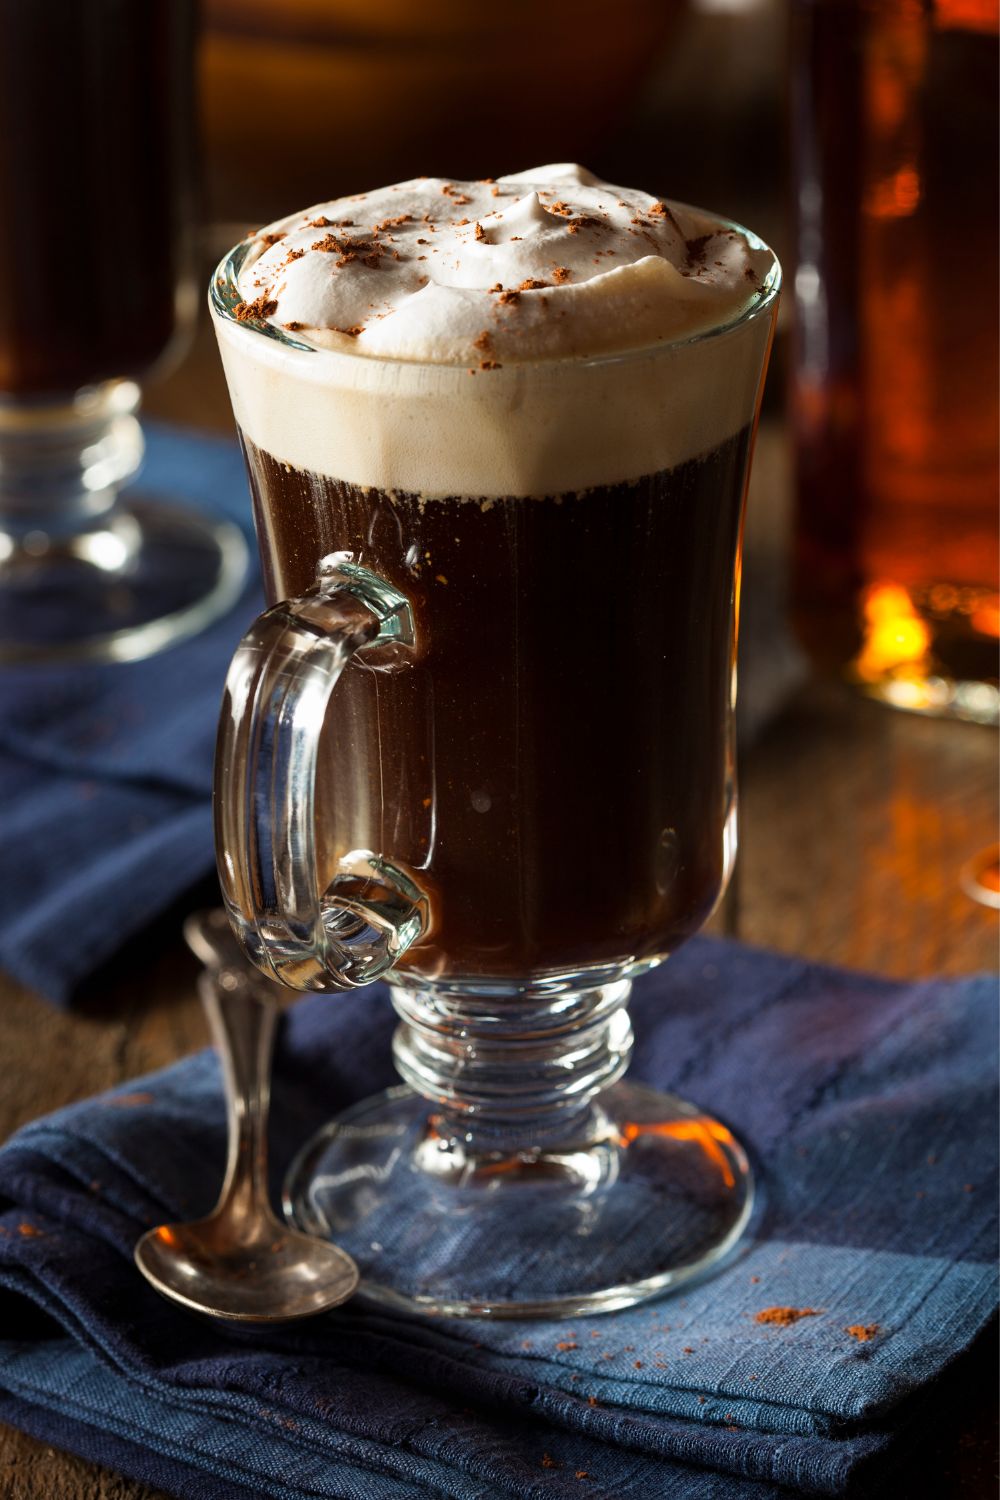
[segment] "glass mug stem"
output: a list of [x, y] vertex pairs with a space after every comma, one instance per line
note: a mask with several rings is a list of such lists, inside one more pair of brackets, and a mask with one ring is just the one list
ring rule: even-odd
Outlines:
[[595, 1133], [588, 1117], [593, 1098], [624, 1075], [632, 1055], [633, 1035], [626, 1007], [632, 982], [620, 978], [592, 988], [560, 990], [559, 985], [542, 982], [504, 989], [500, 986], [392, 986], [392, 1001], [401, 1021], [393, 1041], [394, 1062], [401, 1077], [417, 1093], [441, 1105], [418, 1162], [439, 1175], [464, 1172], [472, 1160], [523, 1153], [537, 1156], [557, 1148], [569, 1137], [583, 1139]]

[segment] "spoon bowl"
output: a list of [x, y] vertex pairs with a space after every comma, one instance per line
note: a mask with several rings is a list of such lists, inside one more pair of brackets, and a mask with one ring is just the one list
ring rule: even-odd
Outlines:
[[231, 1223], [214, 1215], [193, 1223], [160, 1226], [147, 1232], [136, 1246], [135, 1257], [140, 1270], [160, 1293], [188, 1308], [230, 1321], [265, 1323], [289, 1321], [314, 1315], [338, 1305], [351, 1296], [358, 1283], [358, 1269], [349, 1256], [335, 1247], [274, 1222], [270, 1233], [245, 1241], [235, 1241]]

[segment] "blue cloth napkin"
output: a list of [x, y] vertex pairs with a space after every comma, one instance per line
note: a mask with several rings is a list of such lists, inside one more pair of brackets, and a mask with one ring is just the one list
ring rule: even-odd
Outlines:
[[[192, 639], [137, 664], [0, 669], [0, 966], [54, 1002], [65, 1004], [81, 981], [214, 866], [210, 802], [215, 732], [226, 670], [241, 635], [262, 607], [255, 547], [251, 546], [252, 567], [244, 595], [229, 614]], [[236, 443], [158, 426], [146, 427], [146, 457], [137, 492], [171, 498], [238, 523], [252, 542], [251, 508], [243, 463]]]
[[[940, 1416], [949, 1381], [939, 1378], [985, 1325], [995, 1308], [995, 978], [987, 976], [899, 985], [702, 938], [635, 986], [636, 1078], [677, 1089], [720, 1114], [748, 1143], [766, 1180], [767, 1210], [744, 1254], [704, 1285], [630, 1311], [560, 1323], [409, 1320], [354, 1304], [290, 1330], [249, 1336], [218, 1329], [161, 1301], [132, 1268], [132, 1244], [146, 1226], [205, 1213], [215, 1199], [225, 1158], [223, 1101], [214, 1056], [205, 1052], [152, 1076], [27, 1125], [0, 1152], [0, 1419], [184, 1497], [456, 1497], [602, 1496], [602, 1500], [756, 1500], [793, 1491], [835, 1496], [867, 1479]], [[380, 986], [353, 996], [303, 1000], [287, 1014], [276, 1059], [271, 1156], [276, 1183], [297, 1148], [333, 1111], [393, 1081], [388, 1049], [394, 1019]], [[767, 1307], [814, 1310], [788, 1326], [756, 1318]]]

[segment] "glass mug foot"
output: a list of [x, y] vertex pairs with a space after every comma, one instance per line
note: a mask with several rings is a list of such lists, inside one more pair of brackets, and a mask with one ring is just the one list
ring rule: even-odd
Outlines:
[[474, 1153], [440, 1132], [440, 1117], [430, 1103], [403, 1085], [352, 1107], [317, 1134], [294, 1163], [285, 1186], [285, 1215], [300, 1229], [337, 1240], [356, 1259], [362, 1272], [362, 1296], [401, 1311], [449, 1316], [566, 1317], [625, 1308], [675, 1288], [717, 1267], [736, 1248], [750, 1219], [755, 1185], [745, 1151], [727, 1127], [680, 1098], [621, 1081], [595, 1097], [572, 1135], [548, 1148]]
[[247, 572], [248, 550], [240, 530], [228, 522], [211, 520], [178, 503], [148, 499], [119, 504], [106, 524], [63, 543], [40, 532], [16, 539], [0, 534], [0, 662], [12, 663], [140, 660], [197, 632], [229, 610], [239, 597]]

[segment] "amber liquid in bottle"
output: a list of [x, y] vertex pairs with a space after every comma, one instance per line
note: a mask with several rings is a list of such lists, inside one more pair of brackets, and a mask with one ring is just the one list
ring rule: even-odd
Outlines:
[[858, 683], [899, 706], [991, 721], [997, 716], [998, 557], [997, 136], [995, 121], [998, 63], [997, 0], [805, 0], [795, 10], [794, 134], [798, 223], [797, 348], [794, 405], [798, 454], [797, 619], [804, 640], [818, 662], [846, 670]]

